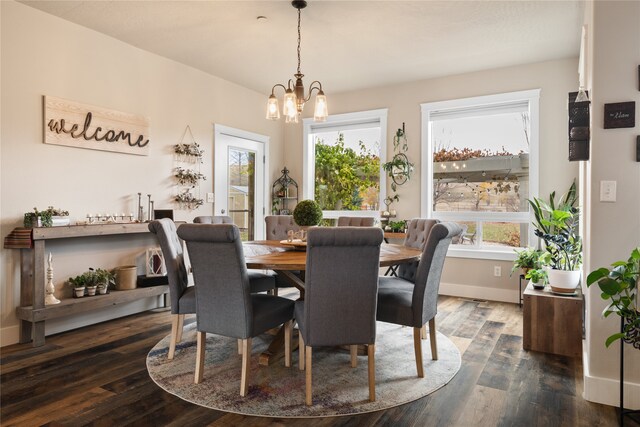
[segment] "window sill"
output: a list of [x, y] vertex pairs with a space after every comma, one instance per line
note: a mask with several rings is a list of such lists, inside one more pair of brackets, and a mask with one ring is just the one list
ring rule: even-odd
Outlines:
[[514, 261], [516, 258], [515, 248], [510, 248], [506, 250], [500, 250], [485, 248], [478, 248], [474, 249], [468, 248], [459, 248], [453, 245], [449, 247], [447, 254], [448, 257], [458, 258], [481, 259], [491, 260]]

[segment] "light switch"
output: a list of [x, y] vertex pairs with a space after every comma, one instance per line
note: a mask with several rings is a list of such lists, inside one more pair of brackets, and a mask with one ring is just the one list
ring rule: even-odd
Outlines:
[[206, 198], [206, 202], [209, 203], [214, 203], [214, 193], [207, 193]]
[[616, 202], [616, 181], [601, 181], [600, 186], [600, 202]]

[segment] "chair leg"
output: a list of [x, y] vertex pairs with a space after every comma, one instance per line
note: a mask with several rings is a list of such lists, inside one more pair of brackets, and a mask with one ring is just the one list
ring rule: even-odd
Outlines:
[[356, 368], [357, 366], [357, 349], [358, 351], [357, 345], [350, 345], [351, 366], [352, 368]]
[[293, 321], [291, 320], [286, 322], [284, 326], [285, 354], [285, 367], [291, 367], [291, 341], [292, 337]]
[[242, 339], [237, 339], [238, 355], [242, 355]]
[[206, 332], [197, 331], [197, 346], [196, 359], [195, 374], [194, 383], [198, 384], [202, 381], [203, 377], [203, 371], [205, 358], [206, 340]]
[[299, 330], [299, 370], [305, 370], [305, 348], [304, 341], [301, 330]]
[[368, 372], [369, 394], [369, 400], [374, 403], [375, 399], [375, 344], [368, 344]]
[[174, 358], [176, 344], [178, 340], [177, 336], [178, 336], [179, 323], [180, 323], [179, 319], [180, 315], [172, 315], [172, 326], [171, 335], [168, 354], [168, 359], [171, 360]]
[[184, 314], [180, 314], [179, 316], [178, 314], [178, 327], [177, 332], [176, 343], [177, 343], [181, 342], [183, 333], [184, 321], [185, 316]]
[[436, 333], [435, 318], [432, 318], [429, 322], [429, 332], [431, 348], [432, 358], [434, 360], [438, 360], [437, 344], [436, 337]]
[[414, 329], [414, 345], [416, 364], [418, 375], [418, 377], [423, 378], [424, 376], [422, 356], [422, 352], [421, 337], [420, 338], [421, 330], [419, 326]]
[[243, 398], [247, 395], [249, 379], [250, 359], [252, 342], [252, 338], [247, 338], [242, 340], [242, 368], [241, 375], [240, 394]]
[[306, 386], [305, 391], [306, 389], [306, 395], [305, 402], [307, 406], [312, 406], [312, 347], [307, 346], [305, 349], [306, 367], [305, 365]]
[[427, 332], [426, 323], [422, 326], [421, 331], [421, 338], [422, 340], [426, 340], [427, 336]]

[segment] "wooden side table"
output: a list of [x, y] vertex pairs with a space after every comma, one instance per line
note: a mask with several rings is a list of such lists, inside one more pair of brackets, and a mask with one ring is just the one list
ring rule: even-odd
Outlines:
[[537, 290], [529, 283], [524, 292], [523, 325], [523, 349], [573, 357], [582, 357], [583, 296], [579, 287], [576, 296], [566, 296], [554, 294], [547, 287], [543, 290]]

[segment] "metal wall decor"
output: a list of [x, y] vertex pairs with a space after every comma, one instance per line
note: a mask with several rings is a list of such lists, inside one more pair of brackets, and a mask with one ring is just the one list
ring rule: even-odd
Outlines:
[[631, 128], [635, 127], [635, 101], [623, 102], [605, 104], [604, 109], [604, 129], [621, 128]]
[[298, 183], [289, 176], [289, 171], [285, 166], [282, 171], [282, 175], [272, 184], [272, 214], [277, 215], [287, 215], [291, 214], [293, 209], [298, 201]]

